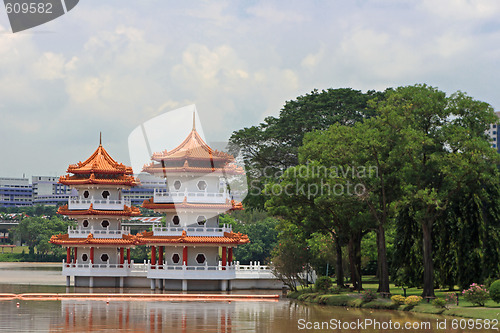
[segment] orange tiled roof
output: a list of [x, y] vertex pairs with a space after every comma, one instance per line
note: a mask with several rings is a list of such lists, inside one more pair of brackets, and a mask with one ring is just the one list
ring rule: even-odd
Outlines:
[[97, 177], [92, 172], [89, 177], [78, 175], [71, 176], [69, 175], [59, 177], [59, 183], [66, 185], [81, 185], [90, 184], [113, 185], [136, 186], [141, 183], [134, 177], [130, 175], [116, 175], [112, 178], [107, 178]]
[[69, 166], [67, 172], [75, 174], [88, 174], [92, 173], [107, 174], [124, 174], [128, 175], [133, 174], [132, 168], [124, 165], [115, 161], [100, 144], [96, 150], [86, 161], [75, 164]]
[[132, 235], [123, 235], [121, 239], [98, 238], [94, 238], [92, 234], [90, 234], [85, 238], [69, 238], [69, 234], [60, 234], [58, 235], [53, 235], [49, 242], [53, 244], [60, 245], [121, 245], [137, 245], [138, 243], [137, 238]]
[[189, 167], [191, 166], [175, 167], [163, 166], [158, 163], [151, 162], [150, 164], [146, 164], [143, 168], [143, 172], [147, 172], [151, 174], [177, 173], [192, 172], [205, 173], [203, 174], [214, 172], [222, 172], [226, 174], [231, 174], [235, 175], [244, 174], [243, 168], [239, 167], [234, 164], [229, 164], [222, 167], [212, 167], [214, 168], [206, 167], [207, 168], [199, 167]]
[[85, 210], [69, 210], [67, 205], [62, 206], [58, 209], [57, 213], [63, 215], [100, 215], [123, 216], [140, 216], [140, 210], [136, 207], [132, 207], [124, 206], [124, 210], [115, 211], [117, 210], [99, 210], [93, 209], [93, 205], [91, 204], [89, 209]]
[[142, 205], [143, 208], [152, 209], [184, 209], [191, 208], [198, 209], [196, 208], [203, 209], [211, 209], [228, 211], [229, 210], [243, 210], [242, 202], [233, 201], [235, 200], [228, 201], [224, 204], [217, 204], [195, 203], [188, 203], [185, 198], [182, 203], [154, 203], [153, 198], [149, 199], [144, 201]]
[[224, 236], [219, 237], [197, 236], [187, 236], [186, 231], [183, 231], [182, 235], [178, 236], [154, 236], [152, 231], [148, 232], [139, 233], [136, 235], [138, 243], [141, 245], [157, 243], [164, 244], [176, 244], [180, 243], [185, 244], [222, 244], [226, 245], [229, 244], [238, 245], [245, 244], [250, 242], [247, 235], [244, 234], [231, 232], [232, 233], [224, 233]]

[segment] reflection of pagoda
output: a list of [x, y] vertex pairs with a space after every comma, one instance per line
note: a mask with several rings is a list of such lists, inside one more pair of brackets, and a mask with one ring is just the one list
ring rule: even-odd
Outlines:
[[67, 257], [63, 267], [63, 274], [67, 276], [67, 285], [69, 286], [70, 276], [74, 276], [75, 286], [124, 286], [124, 278], [130, 275], [132, 264], [130, 258], [130, 248], [135, 246], [136, 240], [134, 236], [130, 235], [129, 230], [121, 225], [121, 218], [140, 215], [139, 209], [132, 207], [123, 197], [122, 190], [138, 185], [133, 175], [132, 168], [116, 162], [100, 144], [96, 151], [85, 161], [68, 167], [67, 172], [73, 174], [60, 177], [59, 182], [70, 186], [78, 192], [77, 196], [70, 197], [68, 204], [59, 208], [58, 213], [74, 218], [77, 222], [77, 228], [69, 228], [67, 234], [52, 236], [50, 242], [67, 248]]
[[235, 165], [234, 159], [231, 155], [212, 149], [202, 140], [195, 127], [193, 113], [193, 127], [187, 138], [177, 147], [172, 150], [153, 154], [151, 163], [145, 166], [143, 171], [167, 179], [167, 189], [155, 190], [154, 197], [144, 202], [142, 207], [165, 213], [167, 224], [163, 227], [153, 227], [152, 231], [137, 235], [137, 242], [151, 247], [151, 260], [148, 272], [152, 289], [156, 286], [172, 289], [231, 289], [231, 281], [236, 277], [233, 262], [233, 247], [250, 242], [247, 235], [232, 232], [229, 226], [219, 226], [219, 214], [232, 210], [242, 210], [242, 204], [231, 199], [226, 180], [227, 176], [243, 175], [245, 171]]

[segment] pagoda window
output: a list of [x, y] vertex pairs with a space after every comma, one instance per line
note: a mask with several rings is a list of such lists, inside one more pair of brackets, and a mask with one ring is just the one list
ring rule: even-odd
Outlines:
[[201, 264], [205, 263], [206, 259], [205, 255], [202, 253], [198, 254], [197, 254], [196, 258], [196, 262], [199, 264]]
[[108, 254], [102, 254], [100, 258], [102, 262], [106, 262], [110, 259], [109, 258]]
[[84, 190], [83, 197], [87, 199], [88, 197], [89, 199], [89, 194], [90, 196], [89, 191], [86, 190], [85, 192]]
[[87, 228], [89, 225], [89, 221], [88, 220], [84, 220], [82, 223], [83, 227]]
[[174, 253], [172, 256], [172, 261], [174, 264], [178, 264], [180, 261], [180, 255], [178, 253]]
[[176, 191], [180, 190], [182, 184], [180, 180], [176, 180], [173, 185], [175, 190], [178, 190]]
[[205, 191], [207, 187], [207, 183], [203, 180], [199, 181], [198, 180], [197, 186], [200, 191]]
[[173, 224], [175, 225], [179, 225], [180, 223], [180, 219], [178, 215], [175, 215], [172, 219]]
[[202, 225], [201, 226], [205, 225], [206, 221], [206, 217], [204, 216], [199, 216], [198, 215], [197, 220], [198, 225]]
[[101, 226], [104, 228], [107, 228], [110, 224], [108, 220], [104, 220], [101, 222]]
[[105, 199], [107, 199], [110, 195], [109, 191], [106, 190], [102, 192], [102, 197]]
[[87, 254], [83, 254], [82, 257], [81, 256], [83, 262], [86, 262], [88, 259], [88, 255]]

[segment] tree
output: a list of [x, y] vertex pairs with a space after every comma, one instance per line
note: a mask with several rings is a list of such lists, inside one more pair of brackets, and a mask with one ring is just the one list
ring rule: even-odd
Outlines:
[[423, 268], [424, 272], [423, 283], [423, 296], [434, 296], [434, 271], [432, 253], [432, 229], [436, 222], [440, 218], [462, 189], [467, 188], [479, 180], [484, 184], [495, 182], [496, 168], [498, 161], [498, 155], [489, 145], [485, 132], [497, 119], [491, 107], [486, 103], [474, 100], [463, 93], [457, 92], [449, 96], [435, 88], [424, 85], [416, 85], [405, 87], [400, 87], [388, 93], [385, 99], [375, 103], [380, 124], [397, 134], [399, 142], [394, 148], [394, 152], [401, 162], [400, 175], [402, 194], [399, 204], [408, 208], [409, 216], [419, 224], [422, 230]]

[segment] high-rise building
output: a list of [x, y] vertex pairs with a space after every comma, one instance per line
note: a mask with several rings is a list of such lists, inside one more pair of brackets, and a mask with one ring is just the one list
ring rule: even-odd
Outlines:
[[[495, 148], [500, 154], [500, 137], [498, 132], [499, 130], [499, 124], [490, 124], [490, 127], [486, 132], [490, 139], [490, 144], [492, 148]], [[498, 111], [494, 113], [496, 114], [499, 119], [500, 117], [500, 111]]]
[[28, 178], [0, 178], [0, 206], [5, 207], [17, 207], [32, 206], [32, 187], [30, 183]]
[[43, 176], [32, 176], [33, 201], [33, 205], [37, 205], [56, 206], [67, 202], [69, 197], [71, 193], [70, 187], [66, 185], [59, 183], [59, 177]]

